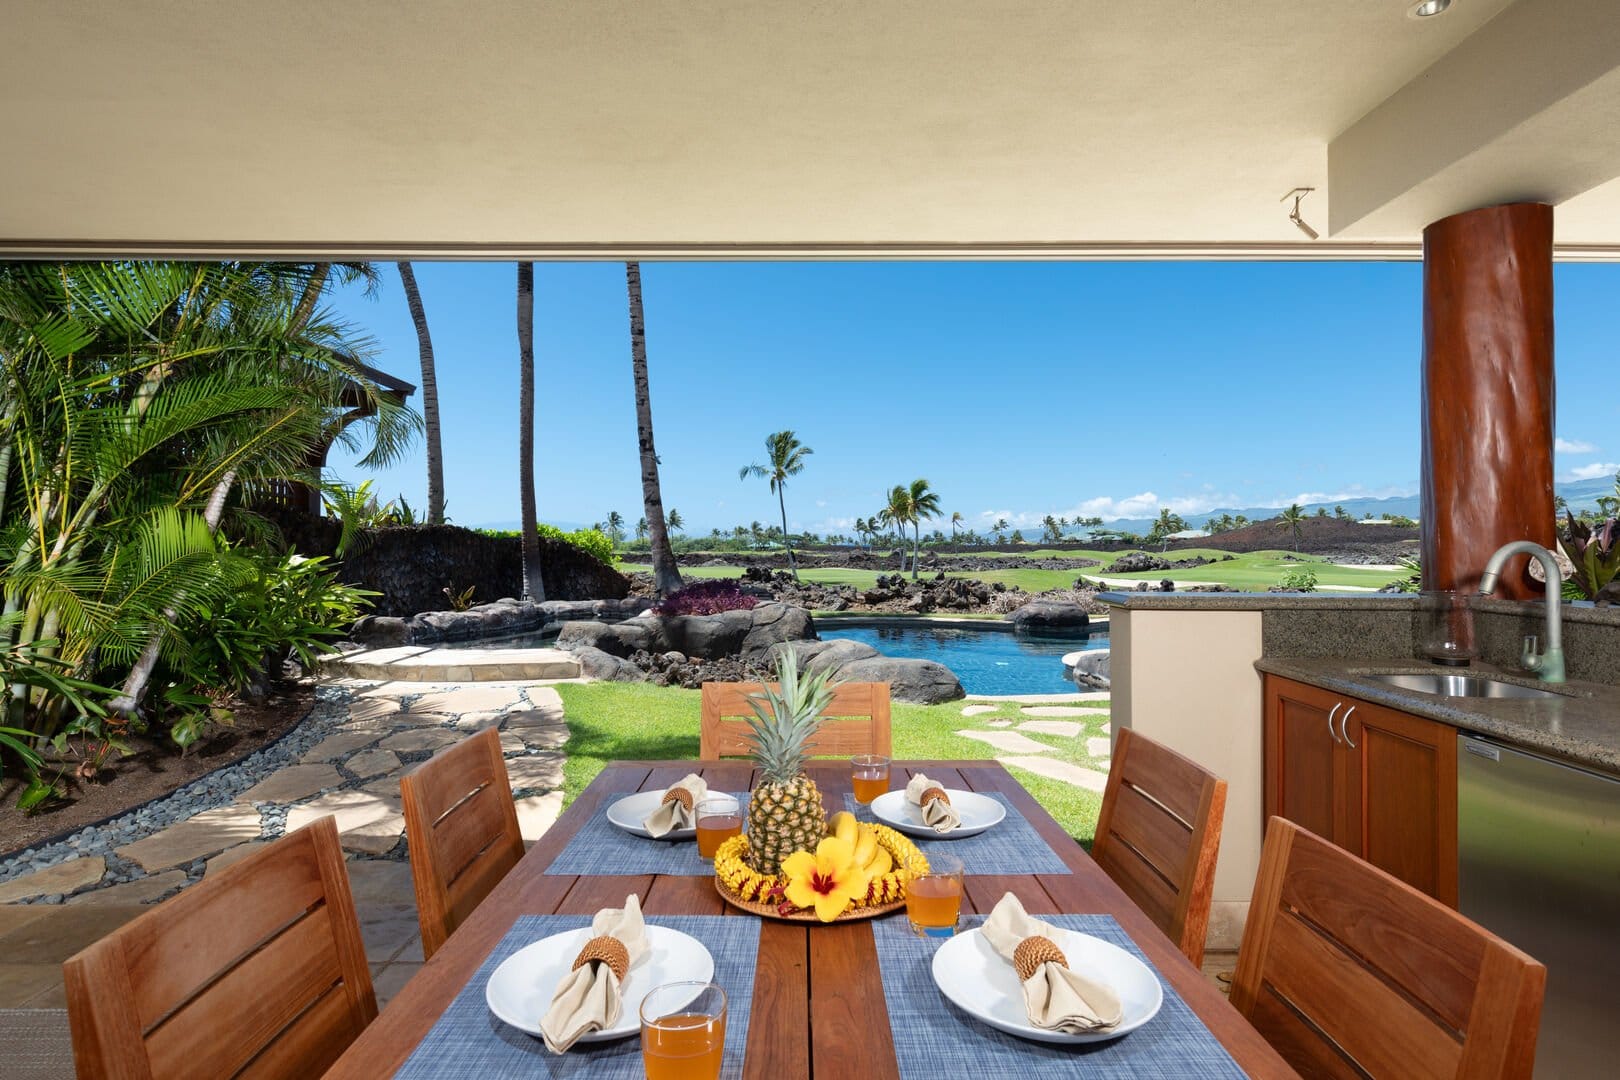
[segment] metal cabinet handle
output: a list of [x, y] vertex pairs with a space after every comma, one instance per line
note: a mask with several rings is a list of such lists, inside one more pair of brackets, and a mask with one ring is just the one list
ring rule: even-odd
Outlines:
[[1336, 713], [1342, 706], [1342, 702], [1336, 702], [1330, 711], [1327, 722], [1330, 737], [1336, 742], [1340, 741], [1339, 736], [1334, 733], [1333, 725]]
[[1356, 744], [1349, 739], [1346, 725], [1351, 715], [1355, 710], [1357, 706], [1352, 705], [1340, 719], [1340, 733], [1345, 743], [1352, 749], [1358, 748]]

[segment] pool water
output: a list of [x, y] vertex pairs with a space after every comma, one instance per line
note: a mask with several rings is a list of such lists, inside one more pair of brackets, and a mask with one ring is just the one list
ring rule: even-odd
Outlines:
[[939, 662], [956, 674], [967, 693], [990, 695], [1075, 692], [1079, 688], [1065, 677], [1061, 656], [1074, 651], [1109, 648], [1107, 629], [1062, 636], [1030, 635], [999, 629], [938, 625], [854, 624], [827, 622], [817, 628], [822, 639], [845, 638], [868, 644], [888, 656], [925, 659]]

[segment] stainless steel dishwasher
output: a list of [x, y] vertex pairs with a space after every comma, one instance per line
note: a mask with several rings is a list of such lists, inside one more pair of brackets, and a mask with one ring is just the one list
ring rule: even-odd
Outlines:
[[1614, 1077], [1620, 1046], [1620, 814], [1620, 780], [1476, 736], [1459, 735], [1459, 911], [1546, 964], [1548, 980], [1536, 1061], [1536, 1077]]

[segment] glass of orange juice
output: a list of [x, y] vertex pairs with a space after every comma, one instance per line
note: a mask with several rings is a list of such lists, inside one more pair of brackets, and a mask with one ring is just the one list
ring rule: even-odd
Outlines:
[[699, 856], [705, 860], [712, 860], [721, 843], [728, 838], [741, 834], [742, 828], [742, 819], [739, 800], [733, 796], [721, 794], [709, 794], [695, 806], [695, 827]]
[[891, 763], [889, 757], [877, 755], [857, 755], [851, 758], [853, 791], [857, 802], [867, 804], [889, 789], [890, 769]]
[[722, 1068], [726, 1027], [727, 1001], [724, 990], [715, 983], [675, 982], [652, 988], [640, 1005], [641, 1036], [644, 1067], [647, 1080], [718, 1080]]
[[959, 921], [965, 869], [960, 859], [946, 854], [929, 854], [929, 871], [912, 878], [906, 885], [906, 903], [907, 917], [914, 932], [921, 936], [934, 937], [948, 937], [954, 935]]

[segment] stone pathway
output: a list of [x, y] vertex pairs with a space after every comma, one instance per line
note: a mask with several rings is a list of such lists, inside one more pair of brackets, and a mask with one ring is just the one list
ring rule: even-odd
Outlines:
[[977, 726], [955, 730], [954, 735], [988, 745], [994, 752], [991, 756], [1009, 766], [1082, 789], [1100, 793], [1105, 788], [1111, 755], [1110, 712], [1095, 705], [1109, 700], [1106, 691], [1062, 695], [987, 696], [971, 695], [960, 711], [963, 717]]
[[552, 687], [525, 681], [442, 684], [345, 680], [320, 687], [312, 714], [279, 742], [112, 822], [82, 830], [62, 842], [0, 862], [0, 1008], [62, 1008], [60, 964], [69, 956], [146, 909], [326, 813], [336, 817], [380, 1006], [421, 966], [422, 954], [399, 797], [399, 776], [439, 750], [484, 727], [498, 727], [523, 836], [530, 844], [555, 822], [563, 804], [563, 747], [568, 737], [561, 699]]

